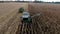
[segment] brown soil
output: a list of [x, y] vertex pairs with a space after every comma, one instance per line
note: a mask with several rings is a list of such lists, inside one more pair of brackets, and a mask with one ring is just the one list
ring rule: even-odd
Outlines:
[[[60, 15], [59, 17], [60, 13], [60, 4], [55, 4], [41, 3], [0, 3], [0, 34], [60, 34]], [[41, 14], [38, 16], [36, 16], [32, 18], [32, 23], [30, 24], [25, 23], [21, 23], [20, 17], [21, 15], [21, 13], [18, 13], [18, 9], [21, 7], [24, 7], [25, 11], [29, 11], [31, 15], [32, 16], [37, 14]]]
[[[54, 4], [42, 3], [29, 3], [29, 13], [30, 11], [31, 15], [34, 15], [40, 13], [41, 15], [35, 17], [35, 22], [33, 20], [33, 24], [34, 23], [38, 23], [33, 26], [36, 32], [36, 34], [60, 34], [60, 4]], [[38, 27], [35, 26], [38, 25]]]
[[42, 3], [29, 3], [28, 5], [28, 9], [31, 15], [32, 16], [37, 14], [41, 14], [38, 16], [36, 16], [32, 18], [32, 23], [30, 24], [22, 23], [24, 24], [20, 23], [19, 27], [18, 25], [18, 30], [16, 34], [60, 34], [60, 23], [59, 25], [60, 21], [60, 15], [59, 17], [60, 11], [59, 13], [60, 9], [59, 6], [60, 8], [60, 4], [54, 4]]
[[16, 34], [16, 31], [20, 22], [20, 18], [21, 14], [18, 13], [18, 9], [21, 7], [23, 7], [26, 11], [28, 6], [27, 7], [27, 3], [0, 3], [0, 34]]

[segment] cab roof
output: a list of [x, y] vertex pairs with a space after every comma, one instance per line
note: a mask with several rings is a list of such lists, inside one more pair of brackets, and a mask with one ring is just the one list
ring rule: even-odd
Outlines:
[[23, 12], [23, 16], [24, 14], [28, 14], [29, 16], [29, 12]]

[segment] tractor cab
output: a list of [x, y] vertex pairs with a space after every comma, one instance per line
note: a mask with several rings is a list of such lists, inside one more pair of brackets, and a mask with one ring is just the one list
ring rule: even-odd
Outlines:
[[32, 22], [31, 17], [29, 12], [23, 12], [23, 13], [21, 17], [21, 22], [28, 22], [28, 23]]

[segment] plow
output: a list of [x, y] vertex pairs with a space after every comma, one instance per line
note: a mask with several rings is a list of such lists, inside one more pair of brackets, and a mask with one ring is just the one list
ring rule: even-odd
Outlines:
[[26, 23], [22, 24], [21, 23], [18, 27], [18, 30], [16, 34], [32, 34], [32, 25], [33, 24], [29, 25]]

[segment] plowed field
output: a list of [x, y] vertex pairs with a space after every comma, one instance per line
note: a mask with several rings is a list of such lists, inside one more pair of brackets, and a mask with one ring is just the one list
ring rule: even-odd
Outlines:
[[18, 13], [18, 9], [21, 7], [23, 7], [26, 11], [28, 6], [27, 7], [27, 3], [0, 3], [0, 34], [15, 34], [16, 31], [20, 22], [20, 19], [19, 19], [21, 15], [21, 14]]
[[[33, 20], [33, 24], [34, 23], [38, 23], [35, 25], [34, 26], [36, 33], [37, 34], [60, 34], [60, 4], [54, 4], [42, 3], [29, 3], [29, 11], [31, 14], [32, 15], [39, 14], [40, 12], [41, 15], [35, 17], [35, 22]], [[35, 26], [38, 25], [37, 27]]]
[[[0, 3], [0, 34], [60, 34], [60, 4], [55, 4], [41, 3]], [[20, 18], [22, 14], [17, 12], [19, 11], [17, 10], [21, 7], [24, 7], [25, 11], [29, 11], [30, 15], [32, 16], [38, 14], [41, 14], [32, 18], [32, 23], [30, 24], [25, 23], [21, 23], [21, 22]]]

